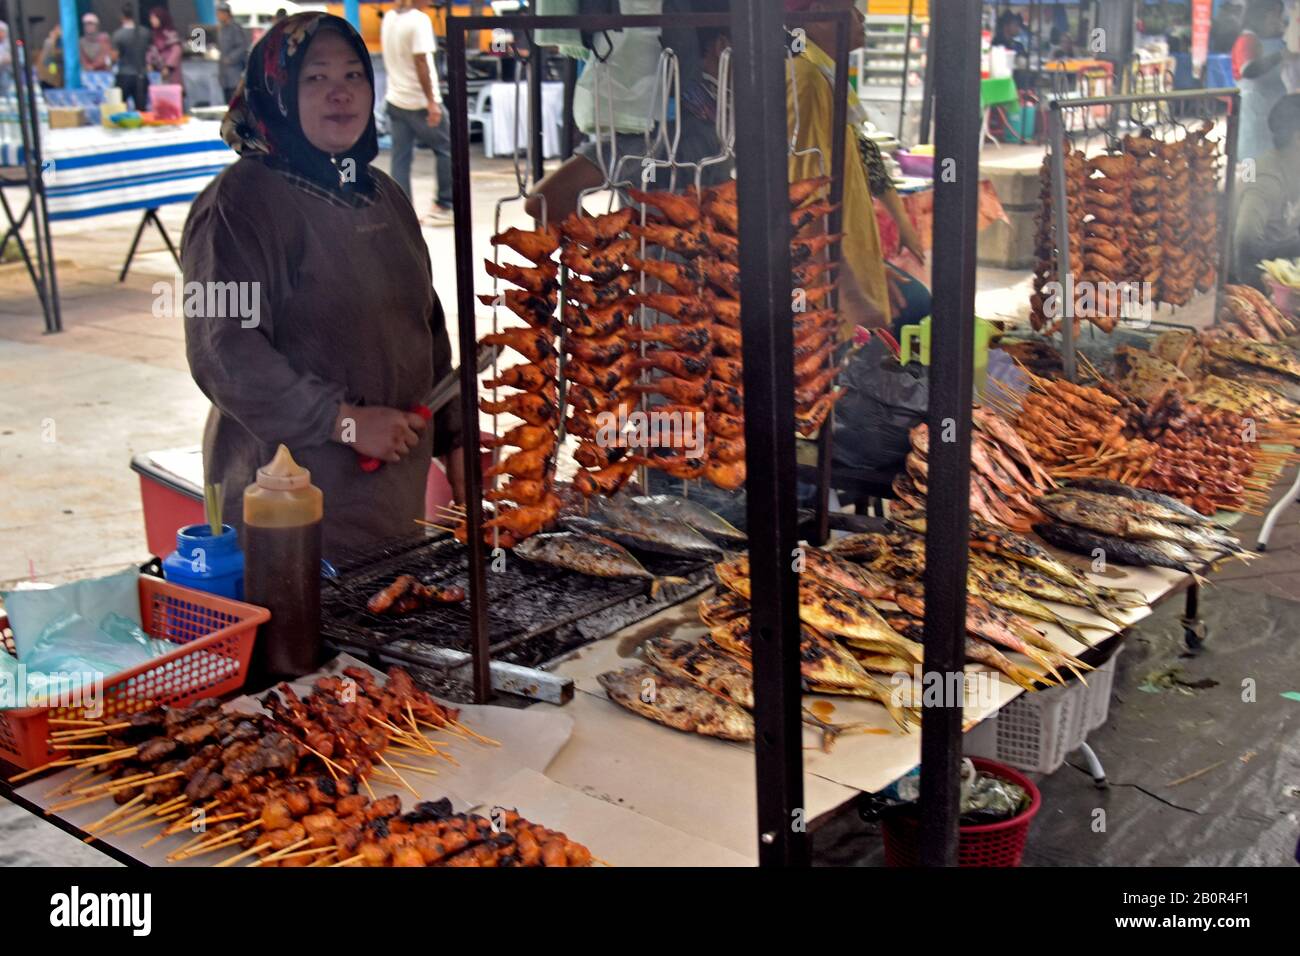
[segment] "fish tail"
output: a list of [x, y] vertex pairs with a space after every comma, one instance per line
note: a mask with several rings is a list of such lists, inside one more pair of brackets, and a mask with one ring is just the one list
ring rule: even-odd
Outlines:
[[1068, 655], [1061, 654], [1057, 656], [1060, 662], [1071, 671], [1084, 686], [1087, 686], [1087, 681], [1080, 667], [1087, 668], [1086, 664], [1073, 658]]
[[1021, 651], [1033, 661], [1043, 667], [1055, 678], [1057, 683], [1064, 683], [1064, 678], [1057, 669], [1052, 659], [1044, 652], [1026, 643]]
[[1066, 619], [1056, 615], [1054, 622], [1069, 636], [1078, 642], [1090, 648], [1095, 646], [1094, 642], [1084, 634], [1080, 628]]

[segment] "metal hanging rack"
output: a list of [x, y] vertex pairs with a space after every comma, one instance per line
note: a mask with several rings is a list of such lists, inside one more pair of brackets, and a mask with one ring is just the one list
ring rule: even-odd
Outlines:
[[[1232, 237], [1227, 213], [1234, 208], [1238, 127], [1240, 108], [1240, 91], [1234, 87], [1215, 89], [1087, 98], [1054, 98], [1049, 101], [1048, 125], [1055, 239], [1059, 281], [1064, 289], [1065, 278], [1073, 275], [1070, 244], [1065, 171], [1065, 154], [1073, 139], [1065, 128], [1064, 112], [1098, 106], [1110, 107], [1113, 116], [1120, 107], [1149, 103], [1168, 105], [1175, 102], [1228, 101], [1229, 107], [1224, 144], [1227, 158], [1224, 180], [1223, 213], [1217, 217], [1219, 260], [1216, 272], [1215, 315], [1222, 304], [1227, 270], [1232, 260]], [[1061, 318], [1062, 350], [1064, 374], [1072, 382], [1077, 380], [1073, 295], [1062, 295], [1061, 300], [1064, 312]]]

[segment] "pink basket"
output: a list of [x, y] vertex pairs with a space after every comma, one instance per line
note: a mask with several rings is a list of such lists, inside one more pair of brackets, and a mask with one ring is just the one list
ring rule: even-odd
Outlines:
[[1273, 303], [1283, 312], [1289, 315], [1300, 315], [1300, 289], [1284, 285], [1265, 275], [1265, 281], [1270, 291]]

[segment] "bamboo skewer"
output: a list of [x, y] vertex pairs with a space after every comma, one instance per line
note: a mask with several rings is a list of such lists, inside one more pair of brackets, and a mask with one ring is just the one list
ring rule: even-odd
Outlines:
[[47, 724], [86, 726], [87, 725], [102, 727], [103, 719], [96, 720], [84, 719], [54, 718], [47, 718]]
[[358, 854], [345, 860], [332, 864], [333, 867], [343, 867], [352, 865], [358, 861], [363, 860], [363, 854]]
[[234, 856], [215, 864], [216, 869], [230, 866], [239, 860], [247, 857], [266, 849], [270, 848], [270, 842], [262, 842]]
[[375, 754], [381, 762], [394, 774], [403, 787], [411, 792], [417, 799], [421, 796], [407, 780], [403, 777], [381, 753]]
[[[304, 849], [291, 852], [282, 851], [278, 854], [273, 854], [251, 863], [250, 867], [258, 867], [270, 862], [277, 862], [287, 859], [338, 852], [336, 847], [330, 846]], [[299, 846], [303, 843], [310, 841], [310, 837], [293, 846]]]
[[29, 770], [20, 773], [8, 778], [8, 783], [14, 783], [53, 768], [65, 766], [80, 765], [81, 761], [71, 760], [57, 760]]
[[291, 851], [298, 849], [311, 841], [312, 837], [306, 837], [281, 850], [275, 852], [254, 862], [250, 866], [256, 867], [268, 862], [277, 861], [284, 858]]

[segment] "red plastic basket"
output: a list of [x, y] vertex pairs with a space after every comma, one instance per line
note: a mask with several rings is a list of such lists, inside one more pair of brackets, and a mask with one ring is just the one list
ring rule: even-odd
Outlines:
[[[983, 758], [971, 758], [977, 770], [1022, 786], [1030, 796], [1030, 804], [1023, 812], [1003, 822], [959, 827], [958, 866], [963, 867], [1014, 867], [1020, 864], [1030, 824], [1040, 806], [1040, 792], [1029, 779], [1011, 768]], [[886, 865], [894, 867], [914, 867], [919, 865], [920, 820], [915, 814], [897, 813], [884, 818], [883, 830]]]
[[[257, 627], [271, 616], [266, 609], [173, 584], [142, 574], [138, 584], [143, 629], [153, 637], [175, 643], [177, 649], [137, 667], [105, 678], [102, 696], [103, 718], [108, 721], [160, 705], [183, 705], [200, 698], [218, 696], [238, 689], [245, 681]], [[0, 711], [0, 758], [27, 770], [59, 758], [47, 745], [50, 718], [83, 719], [83, 707], [35, 708]]]

